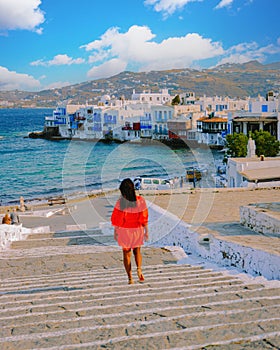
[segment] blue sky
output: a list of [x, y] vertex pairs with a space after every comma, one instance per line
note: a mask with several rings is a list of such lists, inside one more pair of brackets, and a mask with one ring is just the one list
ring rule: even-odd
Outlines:
[[38, 91], [112, 76], [126, 70], [135, 72], [179, 68], [206, 68], [229, 62], [242, 63], [252, 60], [257, 60], [263, 64], [280, 61], [280, 32], [279, 28], [280, 0], [105, 0], [101, 1], [87, 0], [0, 0], [0, 90], [18, 90]]

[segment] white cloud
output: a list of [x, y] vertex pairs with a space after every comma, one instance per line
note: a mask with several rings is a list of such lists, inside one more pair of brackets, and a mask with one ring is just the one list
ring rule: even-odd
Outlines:
[[215, 9], [220, 9], [226, 7], [230, 7], [232, 4], [234, 0], [221, 0], [217, 6], [216, 5]]
[[57, 54], [52, 60], [46, 61], [42, 60], [42, 59], [31, 62], [30, 65], [35, 66], [51, 66], [64, 65], [81, 64], [85, 62], [85, 60], [81, 58], [74, 59], [65, 54]]
[[218, 63], [218, 65], [228, 63], [244, 63], [252, 60], [256, 60], [260, 62], [260, 63], [264, 63], [268, 55], [272, 55], [280, 52], [280, 43], [277, 43], [277, 45], [268, 45], [264, 47], [260, 47], [255, 41], [250, 43], [242, 43], [232, 47], [226, 51], [224, 56]]
[[88, 61], [90, 63], [100, 62], [107, 58], [108, 54], [105, 50], [100, 50], [99, 52], [94, 54], [95, 55], [90, 55]]
[[12, 30], [21, 29], [35, 31], [39, 34], [43, 33], [42, 32], [42, 28], [38, 26], [40, 26], [45, 20], [43, 11], [39, 7], [41, 3], [41, 0], [0, 0], [0, 30]]
[[155, 11], [157, 12], [161, 12], [166, 16], [172, 15], [175, 11], [181, 9], [186, 5], [191, 2], [199, 2], [204, 0], [145, 0], [143, 4], [153, 6]]
[[66, 82], [58, 81], [59, 82], [55, 82], [50, 84], [46, 86], [44, 86], [44, 90], [51, 89], [61, 88], [67, 86], [71, 85], [71, 83], [70, 82]]
[[91, 68], [89, 72], [88, 70], [87, 76], [92, 79], [97, 79], [110, 77], [114, 75], [118, 74], [122, 72], [126, 69], [127, 64], [126, 62], [119, 59], [112, 59], [98, 66]]
[[[201, 2], [205, 0], [145, 0], [144, 5], [153, 7], [154, 11], [159, 12], [161, 12], [165, 18], [171, 15], [177, 11], [182, 9], [187, 5], [192, 2]], [[213, 8], [216, 9], [229, 8], [233, 4], [234, 0], [219, 0], [218, 4]], [[242, 5], [247, 5], [252, 3], [254, 1], [252, 0], [247, 0], [247, 2]]]
[[20, 90], [27, 90], [32, 91], [30, 90], [36, 89], [37, 90], [40, 86], [40, 82], [30, 75], [18, 73], [13, 71], [9, 71], [7, 68], [3, 67], [0, 66], [0, 90], [5, 91], [17, 89]]
[[104, 33], [99, 39], [82, 46], [85, 50], [90, 52], [89, 63], [94, 65], [88, 73], [88, 77], [95, 79], [114, 75], [124, 70], [140, 71], [163, 70], [181, 68], [199, 68], [205, 61], [210, 60], [219, 64], [228, 63], [243, 63], [252, 60], [257, 60], [264, 63], [269, 55], [280, 53], [280, 38], [275, 45], [268, 45], [261, 48], [256, 42], [248, 43], [241, 43], [225, 50], [221, 42], [215, 42], [210, 38], [206, 38], [196, 33], [190, 33], [180, 37], [170, 37], [160, 42], [156, 42], [156, 37], [148, 27], [133, 25], [126, 33], [121, 33], [118, 28], [111, 28]]
[[[138, 66], [139, 71], [155, 70], [190, 67], [199, 60], [211, 58], [222, 55], [224, 52], [221, 43], [210, 40], [212, 39], [204, 38], [198, 34], [193, 33], [180, 37], [172, 37], [158, 43], [154, 40], [155, 36], [147, 26], [142, 27], [134, 25], [125, 33], [120, 33], [117, 28], [111, 28], [99, 39], [82, 46], [88, 51], [93, 51], [90, 61], [96, 63], [94, 67], [89, 71], [89, 76], [94, 76], [91, 74], [98, 72], [98, 76], [102, 73], [109, 77], [109, 71], [119, 71], [120, 67]], [[98, 58], [101, 65], [98, 69]], [[103, 62], [110, 61], [108, 66]]]

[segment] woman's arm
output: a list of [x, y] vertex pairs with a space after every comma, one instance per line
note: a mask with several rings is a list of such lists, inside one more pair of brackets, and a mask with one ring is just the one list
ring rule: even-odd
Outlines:
[[118, 240], [118, 236], [117, 231], [115, 226], [114, 229], [114, 240], [117, 241]]
[[149, 236], [148, 225], [147, 223], [144, 227], [143, 225], [144, 231], [144, 240], [147, 241], [149, 240]]

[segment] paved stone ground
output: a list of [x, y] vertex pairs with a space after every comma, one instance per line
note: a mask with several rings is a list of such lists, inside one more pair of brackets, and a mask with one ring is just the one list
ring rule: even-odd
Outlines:
[[197, 232], [203, 234], [209, 233], [215, 236], [221, 236], [225, 240], [280, 255], [280, 238], [269, 234], [265, 235], [260, 234], [246, 228], [240, 224], [240, 215], [239, 210], [240, 206], [248, 205], [254, 203], [260, 203], [279, 202], [280, 192], [279, 188], [269, 188], [265, 189], [252, 190], [240, 189], [198, 189], [181, 193], [174, 192], [171, 196], [164, 193], [152, 196], [146, 195], [147, 199], [151, 198], [153, 203], [169, 211], [191, 225], [192, 229]]
[[[112, 240], [111, 236], [102, 235], [100, 231], [92, 229], [85, 231], [30, 234], [26, 241], [14, 242], [9, 250], [0, 253], [0, 349], [6, 350], [43, 349], [177, 349], [228, 349], [232, 350], [251, 349], [280, 349], [280, 281], [267, 281], [262, 278], [253, 279], [246, 275], [185, 264], [177, 264], [177, 260], [168, 248], [143, 247], [143, 271], [146, 279], [144, 284], [138, 283], [133, 262], [135, 284], [128, 285], [122, 263], [122, 253]], [[256, 244], [262, 249], [277, 249], [280, 240], [271, 243], [272, 237], [263, 237], [263, 242], [254, 243], [251, 239], [254, 235], [236, 235], [239, 231], [239, 205], [279, 201], [279, 190], [253, 191], [222, 191], [201, 193], [197, 190], [191, 193], [162, 194], [157, 196], [146, 195], [146, 198], [179, 216], [199, 231], [210, 230], [218, 235], [224, 234], [225, 239], [247, 241], [248, 245]], [[59, 229], [64, 229], [66, 224], [77, 223], [84, 215], [88, 227], [92, 227], [98, 221], [107, 221], [113, 203], [108, 197], [93, 202], [90, 210], [87, 203], [81, 203], [74, 216], [58, 215], [51, 218], [26, 218], [26, 222], [39, 226], [50, 222]], [[87, 218], [93, 206], [97, 215]]]

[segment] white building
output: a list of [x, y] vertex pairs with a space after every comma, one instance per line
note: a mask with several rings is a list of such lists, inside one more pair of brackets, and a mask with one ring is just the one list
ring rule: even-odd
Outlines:
[[205, 96], [198, 98], [200, 99], [196, 99], [195, 104], [201, 106], [201, 111], [205, 111], [206, 113], [217, 112], [227, 112], [241, 110], [248, 111], [249, 107], [248, 100], [246, 99], [234, 99], [227, 97], [220, 97], [216, 96], [212, 97], [208, 97], [204, 95]]
[[225, 145], [225, 138], [227, 131], [227, 122], [228, 122], [227, 118], [218, 116], [204, 117], [197, 120], [197, 139], [199, 144], [203, 144], [211, 146], [222, 147]]
[[153, 138], [158, 139], [167, 139], [168, 137], [168, 121], [172, 120], [173, 118], [174, 112], [174, 108], [173, 106], [163, 105], [152, 105], [151, 108], [152, 123], [153, 129]]
[[268, 131], [271, 135], [276, 137], [276, 139], [280, 140], [280, 112], [279, 99], [268, 93], [266, 98], [262, 97], [258, 97], [257, 99], [249, 99], [248, 107], [249, 107], [248, 111], [236, 111], [229, 114], [229, 133], [233, 134], [234, 132], [239, 133], [243, 133], [249, 137], [250, 132], [263, 130], [264, 131]]
[[194, 105], [196, 101], [195, 93], [193, 92], [189, 92], [180, 94], [179, 95], [181, 103], [181, 105]]
[[263, 187], [271, 187], [280, 186], [280, 157], [269, 157], [265, 158], [259, 157], [253, 157], [249, 158], [229, 158], [227, 166], [227, 179], [228, 187], [250, 187], [254, 188]]
[[134, 89], [133, 91], [132, 98], [131, 96], [132, 101], [138, 101], [142, 103], [149, 103], [154, 105], [157, 104], [163, 104], [170, 103], [171, 101], [171, 97], [169, 93], [168, 94], [168, 89], [164, 89], [160, 90], [161, 91], [157, 93], [153, 93], [149, 90], [150, 91], [144, 91], [141, 93], [136, 93]]

